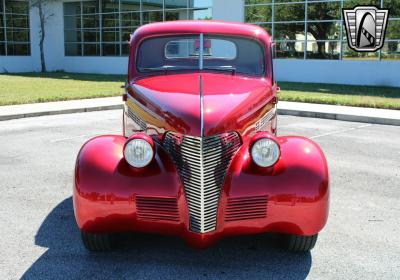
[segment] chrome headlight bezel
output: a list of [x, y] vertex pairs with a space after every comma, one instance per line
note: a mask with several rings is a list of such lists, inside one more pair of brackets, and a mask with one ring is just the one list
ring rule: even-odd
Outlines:
[[123, 150], [123, 154], [125, 159], [130, 166], [137, 168], [143, 168], [149, 165], [153, 159], [155, 154], [154, 143], [151, 137], [146, 134], [142, 133], [138, 133], [129, 138], [125, 144]]
[[[257, 166], [264, 167], [270, 167], [276, 164], [279, 159], [281, 154], [280, 147], [277, 141], [271, 137], [260, 137], [255, 139], [252, 145], [251, 144], [250, 152], [252, 160]], [[266, 154], [269, 154], [268, 158], [266, 158]], [[261, 155], [262, 152], [265, 155]]]

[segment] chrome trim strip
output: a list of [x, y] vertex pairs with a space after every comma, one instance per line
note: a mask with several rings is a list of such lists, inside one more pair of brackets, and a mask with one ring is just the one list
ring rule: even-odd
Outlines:
[[[200, 102], [200, 136], [201, 134], [200, 143], [200, 151], [203, 151], [203, 147], [204, 125], [204, 110], [203, 87], [203, 81], [201, 73], [199, 76], [199, 80]], [[205, 203], [205, 194], [204, 187], [200, 187], [200, 220], [204, 222], [205, 217], [205, 211], [204, 207]], [[200, 186], [204, 186], [204, 164], [200, 164]], [[202, 44], [203, 38], [201, 33], [200, 38], [201, 60], [202, 62], [202, 50], [203, 48]], [[200, 163], [204, 163], [203, 156], [203, 152], [200, 152], [199, 159], [200, 159]], [[204, 223], [205, 222], [200, 224], [200, 232], [205, 232]], [[202, 69], [202, 65], [201, 63], [201, 68], [199, 69]]]
[[237, 121], [240, 122], [251, 116], [253, 114], [259, 110], [260, 110], [267, 105], [267, 103], [263, 103], [261, 104], [260, 104], [256, 106], [250, 110], [245, 114], [240, 117], [239, 117]]
[[[161, 120], [165, 120], [159, 116], [138, 101], [134, 98], [128, 93], [127, 94], [128, 99], [132, 101], [134, 103], [139, 107], [149, 114], [153, 117], [158, 119]], [[135, 89], [135, 88], [134, 84], [132, 87]]]
[[[200, 165], [200, 210], [200, 221], [202, 221], [200, 225], [200, 232], [205, 232], [205, 205], [205, 192], [204, 183], [205, 179], [204, 172], [204, 156], [202, 150], [203, 152], [203, 138], [201, 138], [200, 141], [200, 150], [199, 159], [201, 164]], [[202, 131], [203, 133], [203, 128]]]
[[203, 80], [201, 75], [199, 75], [199, 82], [200, 100], [200, 134], [202, 138], [204, 135], [204, 107], [203, 90]]
[[204, 34], [202, 33], [201, 32], [199, 37], [200, 41], [199, 48], [200, 48], [199, 53], [199, 69], [202, 70], [203, 70], [203, 51], [204, 43], [203, 38], [204, 40]]

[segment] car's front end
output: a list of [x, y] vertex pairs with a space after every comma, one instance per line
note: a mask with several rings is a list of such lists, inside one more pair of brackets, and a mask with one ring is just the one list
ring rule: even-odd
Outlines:
[[[78, 156], [75, 173], [74, 208], [78, 226], [82, 231], [85, 243], [89, 249], [102, 249], [111, 234], [126, 231], [155, 233], [180, 236], [195, 247], [206, 247], [226, 236], [272, 232], [312, 238], [297, 242], [299, 249], [309, 249], [316, 235], [326, 223], [328, 212], [329, 188], [327, 163], [321, 149], [312, 141], [302, 137], [276, 135], [276, 86], [273, 82], [269, 37], [259, 29], [235, 24], [198, 22], [159, 24], [146, 27], [134, 34], [131, 44], [130, 69], [124, 112], [124, 135], [104, 135], [90, 140], [82, 148]], [[217, 52], [220, 46], [225, 52]]]

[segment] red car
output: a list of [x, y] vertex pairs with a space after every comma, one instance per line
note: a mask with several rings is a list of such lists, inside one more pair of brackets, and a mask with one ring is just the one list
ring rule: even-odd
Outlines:
[[314, 247], [319, 233], [327, 222], [329, 198], [329, 186], [327, 162], [321, 149], [309, 139], [297, 136], [277, 136], [277, 86], [274, 81], [271, 51], [271, 38], [262, 28], [246, 24], [209, 21], [177, 21], [151, 24], [138, 28], [131, 38], [128, 77], [123, 118], [123, 135], [102, 135], [89, 140], [80, 150], [76, 163], [73, 200], [76, 219], [86, 249], [95, 251], [111, 249], [115, 244], [115, 238], [119, 232], [142, 232], [179, 236], [195, 247], [204, 248], [227, 236], [273, 232], [282, 234], [288, 249], [298, 251], [307, 251]]

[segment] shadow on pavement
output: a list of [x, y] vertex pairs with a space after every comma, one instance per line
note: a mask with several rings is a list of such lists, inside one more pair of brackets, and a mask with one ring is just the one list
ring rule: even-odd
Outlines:
[[308, 275], [312, 262], [311, 253], [298, 254], [288, 253], [275, 246], [278, 241], [277, 236], [271, 235], [238, 237], [226, 239], [206, 250], [198, 251], [190, 248], [178, 238], [139, 234], [130, 235], [123, 239], [121, 249], [111, 253], [90, 253], [85, 250], [81, 242], [79, 232], [75, 223], [71, 197], [60, 203], [46, 218], [42, 224], [35, 238], [35, 244], [49, 249], [25, 272], [22, 279], [70, 279], [85, 278], [108, 279], [210, 279], [268, 279], [272, 278], [303, 279]]

